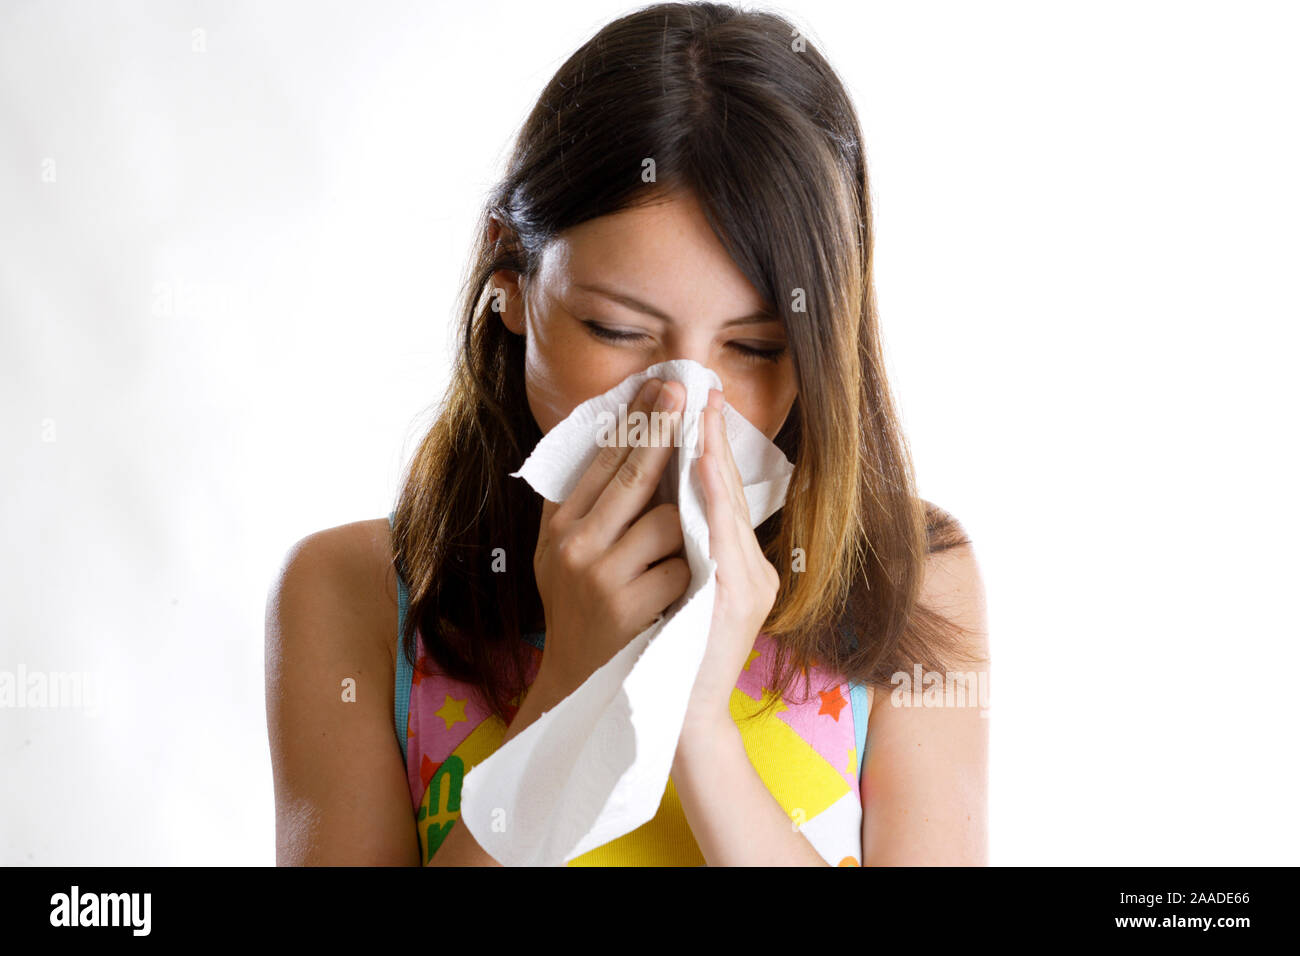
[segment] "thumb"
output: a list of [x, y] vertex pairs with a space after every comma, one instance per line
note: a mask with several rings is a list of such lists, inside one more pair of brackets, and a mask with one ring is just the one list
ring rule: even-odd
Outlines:
[[555, 502], [543, 497], [542, 502], [541, 516], [538, 537], [539, 545], [543, 543], [550, 537], [549, 532], [549, 527], [555, 513], [560, 506], [560, 502]]

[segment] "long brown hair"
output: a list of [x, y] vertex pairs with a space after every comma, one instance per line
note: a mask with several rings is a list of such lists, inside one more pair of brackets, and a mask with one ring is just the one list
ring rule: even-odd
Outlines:
[[[799, 393], [776, 443], [796, 465], [784, 507], [755, 530], [760, 544], [781, 575], [781, 588], [763, 631], [775, 638], [774, 689], [787, 692], [796, 673], [816, 663], [845, 678], [889, 688], [891, 674], [914, 667], [943, 671], [976, 659], [964, 656], [960, 627], [918, 602], [927, 555], [968, 543], [957, 522], [917, 497], [910, 455], [884, 374], [872, 270], [873, 229], [866, 164], [856, 112], [834, 70], [792, 24], [780, 16], [713, 3], [664, 3], [640, 9], [607, 25], [560, 66], [520, 130], [504, 177], [487, 198], [464, 286], [458, 352], [442, 408], [410, 464], [394, 513], [394, 565], [410, 592], [401, 648], [414, 666], [416, 630], [440, 671], [479, 689], [488, 707], [507, 720], [525, 684], [525, 631], [541, 630], [545, 618], [532, 568], [542, 501], [523, 480], [509, 478], [542, 435], [524, 394], [523, 339], [511, 333], [491, 306], [491, 275], [501, 269], [533, 277], [547, 242], [567, 228], [653, 199], [668, 189], [687, 189], [700, 202], [715, 233], [740, 269], [785, 324]], [[655, 183], [643, 181], [644, 160], [654, 159]], [[487, 240], [493, 218], [504, 227], [497, 242]], [[494, 573], [493, 558], [506, 557], [508, 573]]]

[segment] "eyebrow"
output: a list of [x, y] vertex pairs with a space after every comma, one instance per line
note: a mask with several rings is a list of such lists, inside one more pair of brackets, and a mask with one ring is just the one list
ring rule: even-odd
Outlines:
[[[577, 283], [576, 288], [603, 296], [628, 308], [651, 316], [672, 324], [675, 320], [658, 309], [631, 296], [594, 284]], [[779, 317], [766, 310], [763, 310], [723, 322], [723, 327], [744, 324], [779, 322]]]

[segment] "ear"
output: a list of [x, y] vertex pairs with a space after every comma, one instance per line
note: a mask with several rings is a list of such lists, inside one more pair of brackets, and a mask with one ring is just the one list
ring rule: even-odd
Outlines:
[[526, 326], [522, 290], [516, 273], [505, 271], [493, 273], [489, 293], [489, 304], [491, 309], [499, 314], [506, 327], [516, 335], [524, 335]]
[[[489, 308], [498, 313], [509, 330], [517, 335], [524, 335], [526, 328], [523, 304], [523, 287], [518, 273], [508, 270], [499, 270], [491, 274], [489, 290]], [[512, 237], [496, 218], [490, 218], [487, 233], [488, 243], [509, 242]]]

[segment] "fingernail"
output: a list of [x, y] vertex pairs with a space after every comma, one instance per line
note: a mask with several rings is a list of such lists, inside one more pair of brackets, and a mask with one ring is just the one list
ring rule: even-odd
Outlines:
[[641, 393], [641, 400], [647, 404], [655, 400], [656, 395], [660, 393], [662, 388], [662, 382], [658, 379], [653, 378], [644, 383]]
[[676, 407], [676, 398], [672, 391], [665, 388], [661, 388], [655, 406], [656, 409], [665, 410]]

